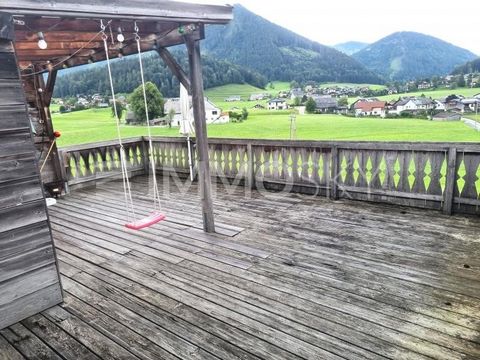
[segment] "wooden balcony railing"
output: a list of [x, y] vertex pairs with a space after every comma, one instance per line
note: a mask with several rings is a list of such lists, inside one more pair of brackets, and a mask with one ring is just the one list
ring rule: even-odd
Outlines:
[[[394, 143], [370, 142], [328, 142], [306, 141], [210, 139], [210, 162], [212, 177], [250, 188], [291, 191], [328, 197], [335, 199], [345, 198], [442, 210], [446, 213], [480, 213], [480, 145], [471, 143]], [[70, 187], [87, 185], [102, 179], [107, 179], [119, 175], [119, 148], [116, 141], [62, 148], [66, 177]], [[156, 170], [165, 174], [187, 175], [189, 171], [187, 143], [184, 138], [158, 138], [153, 139]], [[145, 174], [149, 167], [146, 160], [148, 144], [143, 137], [124, 141], [128, 159], [130, 176]], [[193, 146], [192, 156], [195, 164], [195, 151]]]

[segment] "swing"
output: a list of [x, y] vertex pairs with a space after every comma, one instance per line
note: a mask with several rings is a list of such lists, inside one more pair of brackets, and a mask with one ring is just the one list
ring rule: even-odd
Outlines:
[[128, 221], [125, 225], [126, 228], [133, 230], [140, 230], [144, 228], [149, 227], [167, 218], [161, 211], [160, 195], [158, 190], [152, 140], [148, 110], [145, 84], [143, 66], [141, 54], [140, 37], [138, 34], [138, 28], [135, 21], [135, 38], [137, 45], [141, 78], [142, 84], [147, 125], [149, 144], [149, 159], [152, 170], [153, 177], [153, 181], [152, 185], [153, 189], [154, 210], [146, 217], [141, 219], [137, 219], [133, 203], [129, 178], [128, 173], [126, 156], [124, 147], [122, 142], [120, 128], [120, 121], [118, 115], [110, 62], [108, 45], [107, 41], [108, 37], [105, 32], [106, 27], [101, 19], [102, 37], [106, 55], [106, 60], [112, 96], [113, 106], [116, 123], [117, 133], [120, 149], [120, 160], [122, 172], [123, 185], [125, 202]]

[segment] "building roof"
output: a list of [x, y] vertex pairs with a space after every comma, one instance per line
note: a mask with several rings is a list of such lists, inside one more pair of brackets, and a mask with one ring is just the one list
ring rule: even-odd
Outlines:
[[360, 101], [362, 102], [357, 102], [355, 105], [355, 109], [358, 109], [363, 111], [364, 112], [371, 112], [373, 109], [378, 108], [385, 108], [387, 102], [383, 101]]
[[315, 97], [314, 100], [316, 103], [316, 107], [319, 108], [334, 108], [338, 107], [338, 103], [337, 99], [329, 96], [321, 96], [319, 97]]
[[287, 101], [284, 99], [274, 98], [276, 99], [272, 99], [267, 103], [282, 103]]
[[478, 98], [472, 98], [468, 99], [463, 99], [460, 101], [464, 104], [475, 104], [480, 103], [480, 99]]
[[417, 106], [428, 105], [432, 104], [433, 102], [433, 100], [429, 98], [425, 97], [417, 97], [412, 99]]
[[461, 115], [456, 113], [450, 112], [441, 112], [439, 113], [434, 115], [433, 118], [436, 119], [453, 119], [451, 118], [457, 119], [461, 118]]

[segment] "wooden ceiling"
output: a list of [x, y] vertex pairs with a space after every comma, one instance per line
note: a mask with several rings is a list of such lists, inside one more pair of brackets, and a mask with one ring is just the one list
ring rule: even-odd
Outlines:
[[[219, 6], [190, 4], [170, 1], [152, 0], [130, 0], [88, 1], [80, 4], [75, 0], [59, 0], [53, 2], [49, 0], [17, 0], [0, 4], [0, 12], [6, 12], [14, 15], [15, 29], [15, 48], [20, 68], [24, 71], [45, 71], [105, 60], [106, 56], [101, 31], [101, 20], [106, 25], [105, 34], [108, 38], [108, 51], [110, 59], [138, 52], [134, 31], [135, 22], [138, 27], [142, 51], [149, 51], [158, 48], [167, 47], [184, 43], [184, 36], [188, 34], [197, 39], [204, 39], [204, 24], [224, 24], [233, 18], [231, 6]], [[40, 31], [48, 45], [47, 49], [40, 49], [38, 45]], [[120, 29], [125, 38], [123, 42], [116, 41]]]
[[[35, 67], [35, 71], [74, 66], [105, 60], [106, 56], [100, 25], [100, 20], [60, 18], [47, 18], [15, 17], [15, 48], [20, 68], [25, 69]], [[156, 48], [182, 44], [186, 33], [190, 33], [199, 39], [203, 39], [203, 24], [185, 24], [174, 22], [167, 22], [137, 21], [142, 51], [149, 51]], [[105, 33], [107, 40], [110, 58], [129, 55], [138, 52], [134, 29], [134, 21], [122, 20], [102, 20], [106, 26]], [[47, 49], [40, 49], [38, 44], [39, 38], [38, 32], [43, 33], [44, 38], [48, 45]], [[120, 29], [125, 38], [122, 43], [116, 39]]]

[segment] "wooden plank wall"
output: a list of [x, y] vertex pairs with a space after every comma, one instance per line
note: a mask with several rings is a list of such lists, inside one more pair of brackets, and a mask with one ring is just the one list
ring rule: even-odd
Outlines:
[[[62, 302], [62, 294], [51, 233], [35, 152], [22, 86], [17, 68], [12, 41], [0, 38], [0, 109], [0, 329], [52, 306]], [[0, 26], [2, 18], [0, 13]]]

